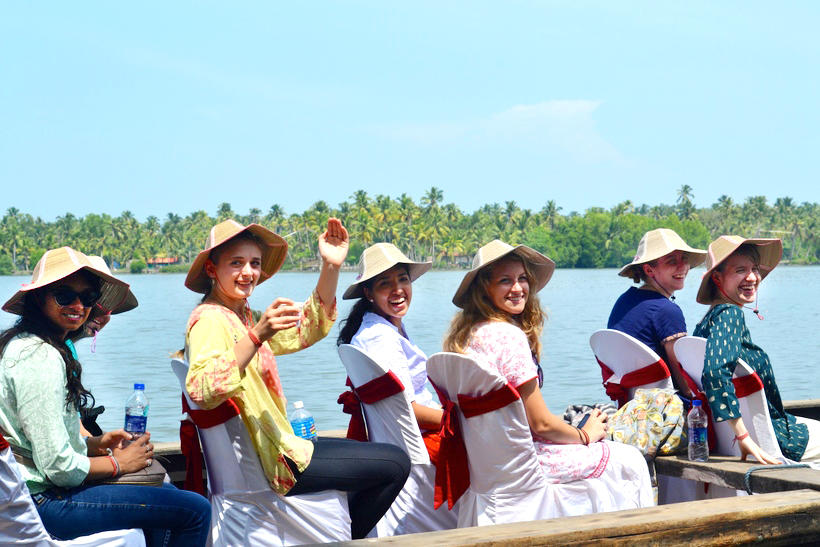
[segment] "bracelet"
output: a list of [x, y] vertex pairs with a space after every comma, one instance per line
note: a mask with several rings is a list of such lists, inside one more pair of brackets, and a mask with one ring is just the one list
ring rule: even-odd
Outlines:
[[733, 445], [736, 443], [741, 441], [749, 437], [749, 432], [747, 431], [746, 433], [734, 437]]
[[254, 345], [258, 348], [260, 348], [263, 344], [257, 335], [250, 329], [248, 331], [248, 336]]
[[590, 439], [588, 433], [582, 429], [580, 429], [580, 431], [583, 435], [585, 437], [585, 441], [584, 443], [587, 447], [590, 443]]
[[111, 478], [117, 477], [120, 473], [120, 467], [118, 462], [115, 457], [108, 455], [110, 456], [105, 456], [112, 462], [113, 468], [113, 472], [111, 476]]

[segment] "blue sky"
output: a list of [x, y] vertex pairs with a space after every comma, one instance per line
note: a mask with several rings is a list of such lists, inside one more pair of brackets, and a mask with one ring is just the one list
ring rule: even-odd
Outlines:
[[343, 2], [162, 2], [4, 3], [0, 9], [0, 214], [11, 206], [49, 221], [66, 212], [119, 214], [127, 209], [140, 219], [202, 209], [212, 214], [226, 201], [239, 213], [280, 203], [288, 213], [301, 212], [319, 199], [335, 206], [358, 190], [395, 197], [405, 192], [417, 201], [433, 185], [468, 213], [486, 203], [511, 201], [537, 211], [551, 198], [567, 213], [631, 200], [634, 204], [673, 203], [682, 184], [693, 187], [696, 206], [709, 206], [725, 193], [739, 203], [756, 194], [818, 203], [820, 59], [819, 5], [815, 2], [525, 2], [364, 0]]

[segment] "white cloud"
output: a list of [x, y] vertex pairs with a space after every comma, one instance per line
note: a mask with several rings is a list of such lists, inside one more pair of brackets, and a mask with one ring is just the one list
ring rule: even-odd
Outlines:
[[530, 105], [518, 105], [487, 117], [460, 123], [412, 123], [400, 125], [371, 127], [371, 131], [381, 136], [397, 140], [414, 142], [427, 146], [439, 146], [447, 144], [456, 144], [466, 141], [517, 143], [523, 146], [544, 146], [554, 152], [565, 154], [578, 162], [592, 162], [623, 161], [622, 156], [615, 147], [599, 134], [595, 126], [594, 113], [604, 101], [576, 100], [554, 100]]

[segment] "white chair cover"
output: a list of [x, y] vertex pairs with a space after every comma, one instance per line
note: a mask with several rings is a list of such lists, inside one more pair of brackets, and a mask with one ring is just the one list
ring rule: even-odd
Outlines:
[[[445, 504], [437, 510], [433, 509], [435, 469], [431, 462], [412, 409], [410, 397], [407, 390], [372, 404], [362, 404], [370, 442], [390, 443], [404, 449], [410, 457], [412, 465], [410, 474], [405, 485], [388, 511], [378, 524], [376, 530], [379, 537], [451, 529], [457, 526], [459, 505], [450, 512]], [[352, 345], [341, 345], [338, 349], [339, 356], [353, 385], [358, 387], [386, 374], [387, 370], [364, 351]]]
[[43, 547], [63, 546], [104, 547], [145, 547], [145, 541], [142, 531], [137, 529], [108, 531], [81, 537], [68, 541], [60, 541], [52, 540], [44, 527], [10, 449], [5, 449], [0, 454], [0, 546], [21, 545]]
[[[611, 456], [608, 474], [596, 479], [588, 479], [561, 484], [548, 483], [543, 473], [536, 454], [523, 403], [519, 400], [503, 408], [467, 419], [459, 412], [459, 419], [468, 456], [470, 487], [460, 500], [459, 527], [477, 526], [571, 516], [653, 505], [648, 473], [643, 459], [634, 448], [610, 442]], [[457, 404], [457, 395], [479, 396], [503, 386], [507, 381], [490, 366], [463, 355], [451, 353], [436, 353], [427, 360], [428, 377]], [[635, 467], [621, 466], [618, 462], [632, 456]]]
[[[621, 378], [628, 373], [638, 370], [657, 362], [661, 359], [657, 353], [637, 339], [623, 332], [611, 329], [602, 329], [592, 334], [589, 343], [597, 359], [613, 371], [614, 375], [607, 381], [611, 382], [620, 383]], [[637, 388], [674, 388], [671, 378], [668, 376], [662, 380], [627, 389], [631, 400]]]
[[[246, 428], [240, 416], [235, 416], [223, 424], [198, 431], [206, 464], [212, 515], [210, 544], [216, 547], [286, 546], [351, 540], [350, 518], [346, 494], [335, 490], [289, 497], [282, 496], [271, 489]], [[183, 393], [192, 409], [199, 408], [188, 396], [185, 384], [188, 366], [183, 359], [172, 359], [172, 368], [180, 382]]]

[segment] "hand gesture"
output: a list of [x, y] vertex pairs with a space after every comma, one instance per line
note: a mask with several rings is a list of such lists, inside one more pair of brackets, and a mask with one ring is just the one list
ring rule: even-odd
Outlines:
[[608, 416], [599, 409], [595, 408], [590, 414], [591, 415], [582, 429], [589, 435], [590, 443], [597, 442], [606, 437], [607, 431], [607, 424]]
[[318, 247], [320, 255], [325, 263], [338, 267], [340, 267], [344, 262], [348, 252], [349, 242], [349, 236], [347, 231], [339, 219], [332, 217], [328, 221], [327, 230], [320, 235], [318, 241]]
[[758, 444], [749, 436], [738, 442], [741, 452], [741, 460], [745, 461], [750, 454], [754, 458], [760, 463], [764, 465], [779, 465], [783, 463], [781, 461], [771, 456], [760, 448]]
[[121, 474], [129, 473], [137, 471], [149, 466], [152, 462], [154, 457], [154, 447], [150, 442], [150, 433], [147, 433], [135, 439], [127, 446], [123, 448], [113, 448], [113, 454], [119, 464]]
[[262, 342], [269, 340], [276, 332], [297, 326], [301, 316], [301, 308], [295, 305], [294, 301], [290, 299], [279, 297], [266, 309], [253, 329], [255, 333]]

